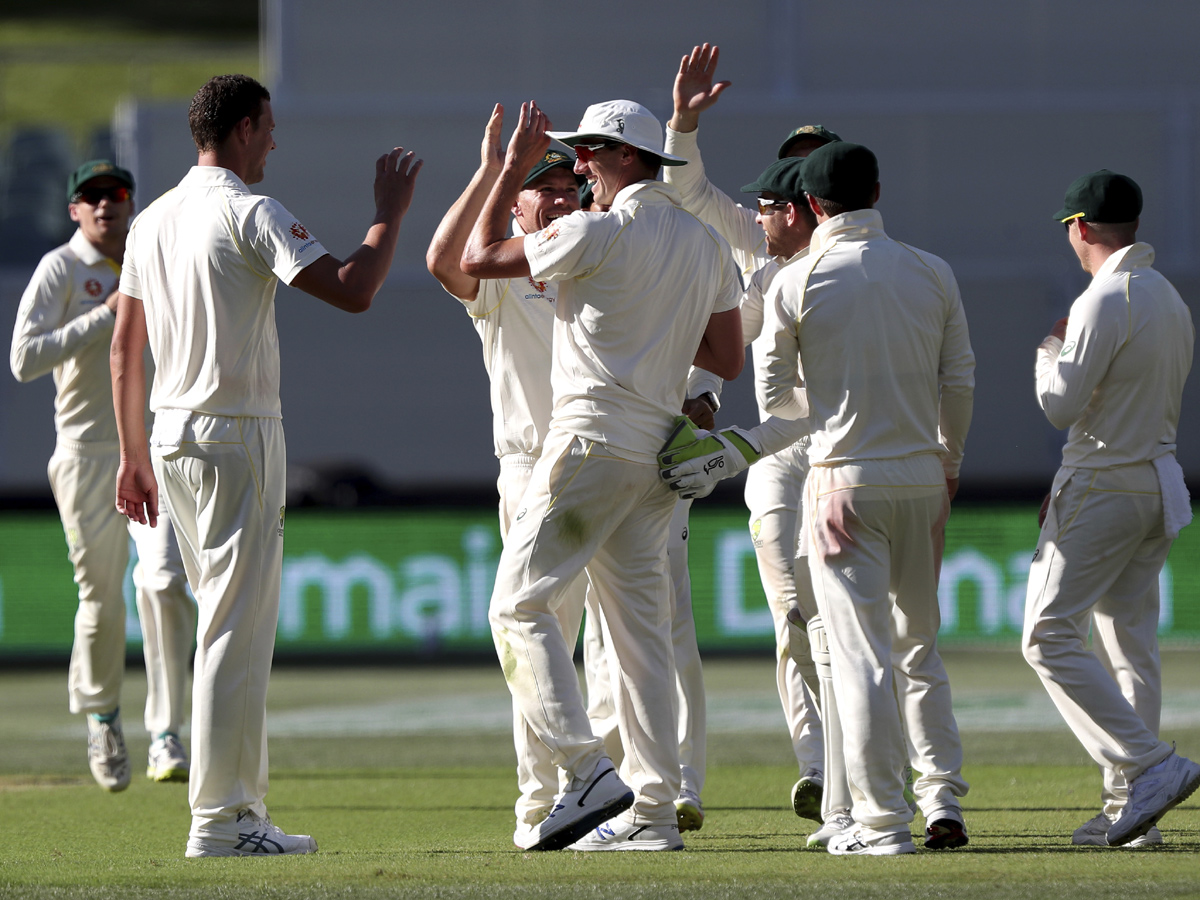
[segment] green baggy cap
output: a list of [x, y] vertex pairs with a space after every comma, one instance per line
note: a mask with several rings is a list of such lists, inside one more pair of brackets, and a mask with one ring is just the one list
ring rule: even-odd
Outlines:
[[1129, 177], [1104, 169], [1082, 176], [1074, 181], [1067, 190], [1063, 207], [1053, 217], [1056, 221], [1067, 222], [1076, 217], [1088, 222], [1121, 224], [1136, 221], [1142, 212], [1143, 200], [1140, 187]]
[[829, 143], [843, 140], [838, 135], [819, 123], [815, 125], [804, 125], [794, 129], [785, 139], [778, 150], [778, 158], [782, 159], [786, 157], [791, 146], [797, 141], [803, 138], [814, 138]]
[[83, 163], [69, 176], [67, 188], [68, 202], [74, 202], [73, 198], [83, 184], [96, 177], [107, 176], [111, 177], [122, 183], [132, 191], [135, 186], [132, 174], [127, 170], [117, 166], [112, 161], [104, 159], [96, 159]]
[[757, 193], [770, 192], [794, 203], [803, 203], [805, 191], [803, 171], [807, 160], [801, 158], [787, 157], [774, 162], [764, 170], [757, 180], [741, 187], [743, 193]]
[[538, 177], [551, 169], [561, 166], [569, 168], [574, 176], [577, 184], [582, 183], [585, 179], [579, 175], [574, 175], [573, 169], [575, 162], [575, 158], [555, 149], [549, 149], [538, 163], [532, 167], [523, 183], [523, 187], [527, 187]]
[[819, 147], [806, 157], [803, 177], [805, 191], [810, 195], [849, 207], [862, 208], [871, 204], [874, 194], [874, 189], [879, 180], [878, 163], [872, 151], [862, 145], [841, 141]]

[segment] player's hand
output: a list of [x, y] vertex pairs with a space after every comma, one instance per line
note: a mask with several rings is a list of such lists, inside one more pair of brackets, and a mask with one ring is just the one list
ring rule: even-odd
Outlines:
[[1068, 323], [1069, 317], [1063, 317], [1056, 322], [1051, 331], [1050, 336], [1058, 338], [1060, 340], [1065, 340], [1065, 336]]
[[398, 220], [405, 215], [410, 205], [415, 187], [416, 177], [423, 165], [423, 160], [415, 159], [412, 151], [405, 152], [404, 147], [396, 147], [389, 153], [377, 158], [374, 191], [377, 214], [386, 220]]
[[697, 398], [690, 398], [685, 400], [682, 406], [682, 413], [689, 418], [694, 425], [701, 429], [710, 430], [715, 427], [715, 412], [707, 401]]
[[669, 123], [670, 127], [677, 132], [692, 132], [698, 125], [700, 113], [714, 105], [723, 91], [730, 85], [730, 81], [713, 82], [719, 55], [719, 47], [706, 43], [694, 48], [691, 54], [683, 57], [673, 87], [674, 113]]
[[123, 458], [119, 467], [116, 484], [116, 507], [119, 512], [134, 521], [156, 527], [158, 515], [158, 493], [156, 480], [149, 461], [135, 463]]
[[487, 124], [481, 148], [481, 168], [498, 175], [503, 166], [505, 159], [505, 151], [501, 141], [504, 110], [502, 104], [496, 104]]
[[712, 432], [696, 429], [685, 415], [675, 419], [675, 427], [658, 455], [661, 476], [684, 500], [707, 496], [719, 481], [736, 475], [761, 458], [762, 450], [747, 431], [734, 427]]
[[519, 119], [508, 146], [505, 165], [514, 167], [522, 176], [541, 160], [550, 146], [551, 140], [546, 133], [551, 127], [549, 119], [533, 100], [522, 104]]

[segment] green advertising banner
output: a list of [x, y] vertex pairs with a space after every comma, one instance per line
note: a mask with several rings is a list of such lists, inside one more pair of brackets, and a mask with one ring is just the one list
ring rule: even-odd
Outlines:
[[[493, 510], [338, 512], [299, 510], [288, 513], [277, 647], [279, 654], [394, 650], [398, 657], [453, 652], [491, 652], [486, 612], [501, 544]], [[966, 505], [956, 509], [950, 521], [939, 595], [944, 643], [989, 641], [1014, 644], [1020, 633], [1027, 573], [1037, 535], [1035, 506]], [[69, 653], [76, 596], [60, 524], [52, 514], [0, 514], [0, 658]], [[745, 512], [728, 508], [704, 509], [701, 503], [692, 512], [688, 545], [698, 639], [703, 650], [770, 650], [773, 646], [771, 618], [759, 580]], [[1183, 531], [1160, 578], [1161, 599], [1160, 634], [1165, 639], [1200, 640], [1200, 527]], [[128, 639], [141, 642], [129, 573], [125, 585]]]

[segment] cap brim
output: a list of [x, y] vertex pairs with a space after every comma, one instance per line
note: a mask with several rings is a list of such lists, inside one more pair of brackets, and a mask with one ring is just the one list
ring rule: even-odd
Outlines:
[[546, 132], [547, 136], [567, 146], [572, 148], [577, 144], [586, 142], [585, 139], [601, 140], [627, 144], [641, 150], [658, 156], [664, 166], [670, 166], [687, 165], [687, 160], [681, 157], [667, 154], [653, 148], [639, 146], [611, 135], [592, 133]]
[[1053, 218], [1056, 222], [1063, 223], [1068, 221], [1073, 218], [1081, 218], [1084, 214], [1078, 211], [1073, 211], [1064, 207], [1063, 209], [1054, 214]]

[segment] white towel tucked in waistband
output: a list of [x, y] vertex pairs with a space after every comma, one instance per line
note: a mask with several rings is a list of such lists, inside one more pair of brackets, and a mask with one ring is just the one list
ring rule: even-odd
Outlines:
[[1188, 525], [1193, 519], [1189, 493], [1186, 487], [1182, 470], [1173, 452], [1157, 458], [1153, 461], [1159, 481], [1163, 506], [1165, 534], [1170, 539], [1175, 539], [1182, 528]]
[[184, 432], [193, 414], [192, 410], [174, 409], [163, 409], [156, 412], [149, 443], [152, 449], [162, 455], [166, 455], [179, 449], [183, 439]]

